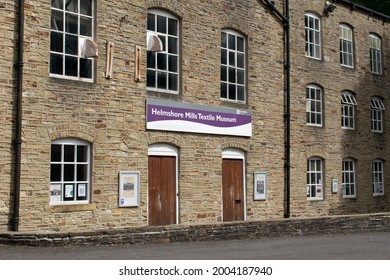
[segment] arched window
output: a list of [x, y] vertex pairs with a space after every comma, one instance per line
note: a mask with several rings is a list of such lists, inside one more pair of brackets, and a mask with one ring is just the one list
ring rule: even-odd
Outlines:
[[344, 159], [342, 162], [342, 185], [343, 197], [346, 198], [355, 198], [356, 196], [356, 192], [355, 165], [355, 161], [352, 159]]
[[378, 159], [372, 162], [372, 179], [373, 195], [376, 196], [383, 196], [384, 194], [384, 164], [382, 160]]
[[316, 157], [312, 157], [307, 160], [307, 199], [323, 199], [323, 160], [320, 158]]
[[341, 95], [341, 127], [344, 129], [351, 129], [351, 130], [355, 129], [355, 107], [357, 106], [357, 102], [355, 96], [351, 93], [347, 91], [343, 91]]
[[321, 33], [320, 18], [317, 16], [311, 13], [306, 13], [305, 16], [305, 38], [306, 42], [305, 49], [305, 53], [307, 57], [318, 59], [321, 59]]
[[354, 67], [354, 58], [353, 33], [352, 28], [345, 24], [341, 24], [340, 27], [340, 65], [352, 68]]
[[322, 89], [319, 87], [315, 85], [307, 85], [306, 90], [306, 121], [307, 125], [318, 126], [322, 126], [323, 124], [323, 102]]
[[50, 204], [53, 205], [57, 204], [88, 203], [89, 201], [91, 190], [90, 192], [91, 152], [91, 147], [89, 143], [81, 140], [69, 138], [54, 140], [51, 145], [50, 164]]
[[242, 103], [246, 101], [246, 45], [245, 38], [237, 32], [230, 30], [223, 30], [221, 33], [221, 67], [220, 96], [222, 100], [233, 101]]
[[147, 23], [147, 28], [148, 36], [152, 35], [158, 37], [162, 44], [162, 51], [157, 51], [147, 50], [147, 86], [148, 90], [162, 91], [177, 94], [179, 91], [179, 75], [180, 71], [179, 66], [180, 56], [179, 45], [180, 47], [179, 24], [179, 20], [174, 16], [164, 11], [154, 9], [148, 10]]
[[369, 36], [370, 60], [371, 72], [375, 74], [382, 74], [382, 63], [381, 42], [381, 38], [378, 36], [374, 34], [370, 34]]
[[372, 132], [376, 132], [381, 133], [383, 132], [383, 113], [385, 109], [383, 102], [380, 98], [374, 96], [371, 100], [371, 128]]

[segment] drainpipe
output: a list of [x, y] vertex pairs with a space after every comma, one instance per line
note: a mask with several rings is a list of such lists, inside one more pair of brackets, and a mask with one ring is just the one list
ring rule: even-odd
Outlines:
[[17, 84], [16, 91], [17, 89], [16, 106], [15, 136], [13, 142], [15, 153], [14, 180], [14, 196], [13, 215], [11, 221], [11, 231], [18, 231], [19, 227], [19, 215], [20, 193], [20, 185], [21, 163], [22, 126], [22, 97], [23, 75], [23, 52], [24, 30], [24, 0], [19, 0], [19, 16], [18, 21], [19, 25], [18, 36], [18, 41], [17, 46], [18, 52], [17, 63], [15, 64], [17, 79]]
[[284, 15], [279, 11], [275, 8], [275, 1], [263, 0], [263, 2], [271, 12], [275, 14], [282, 23], [283, 23], [285, 31], [285, 47], [286, 51], [285, 58], [285, 87], [286, 92], [285, 111], [284, 117], [285, 121], [285, 162], [284, 166], [285, 170], [285, 201], [284, 218], [290, 218], [290, 183], [291, 179], [290, 172], [291, 166], [290, 159], [291, 147], [290, 149], [291, 141], [291, 120], [290, 89], [290, 77], [291, 75], [290, 70], [291, 66], [290, 51], [290, 30], [289, 7], [289, 0], [285, 0], [285, 13]]

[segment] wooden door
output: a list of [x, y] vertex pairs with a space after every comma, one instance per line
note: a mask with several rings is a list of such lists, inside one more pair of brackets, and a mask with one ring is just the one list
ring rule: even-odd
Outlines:
[[151, 226], [156, 226], [174, 224], [176, 223], [176, 158], [168, 156], [149, 156], [148, 171], [148, 202], [149, 224]]
[[243, 160], [239, 159], [223, 159], [222, 168], [223, 210], [223, 221], [237, 221], [244, 220], [244, 203], [243, 178]]

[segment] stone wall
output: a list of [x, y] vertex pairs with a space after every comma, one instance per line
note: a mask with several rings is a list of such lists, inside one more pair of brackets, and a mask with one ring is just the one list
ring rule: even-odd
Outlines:
[[[245, 153], [246, 217], [247, 222], [283, 218], [285, 197], [284, 164], [284, 107], [285, 101], [283, 24], [259, 1], [201, 1], [197, 0], [97, 1], [95, 40], [99, 48], [99, 56], [95, 61], [96, 71], [93, 83], [54, 78], [49, 76], [50, 30], [50, 2], [30, 0], [25, 3], [25, 16], [23, 106], [23, 132], [20, 207], [20, 232], [58, 231], [62, 232], [143, 227], [148, 225], [147, 187], [148, 169], [148, 146], [157, 143], [167, 143], [179, 149], [179, 169], [178, 180], [180, 196], [178, 207], [179, 224], [188, 227], [195, 224], [214, 224], [222, 221], [222, 150], [235, 147]], [[385, 60], [389, 59], [388, 25], [373, 17], [340, 5], [335, 13], [328, 17], [322, 15], [323, 1], [291, 1], [292, 53], [292, 183], [292, 215], [309, 217], [332, 214], [363, 213], [389, 210], [388, 184], [383, 197], [373, 198], [370, 194], [369, 160], [373, 157], [387, 158], [387, 135], [390, 121], [386, 121], [385, 133], [373, 136], [369, 129], [369, 98], [372, 91], [385, 98], [385, 106], [390, 108], [386, 95], [389, 86], [387, 64], [383, 77], [373, 77], [368, 73], [366, 35], [371, 31], [383, 35]], [[146, 130], [145, 102], [149, 98], [252, 111], [252, 137], [243, 137]], [[16, 8], [14, 2], [6, 1], [0, 5], [0, 49], [4, 59], [0, 69], [3, 74], [0, 80], [1, 127], [0, 140], [0, 231], [9, 230], [9, 220], [12, 213], [13, 187], [11, 178], [13, 171], [11, 146], [14, 120], [15, 74], [12, 68], [16, 58]], [[149, 8], [164, 9], [180, 19], [181, 85], [178, 95], [146, 91], [146, 17]], [[52, 141], [66, 137], [78, 138], [90, 142], [92, 147], [91, 200], [88, 205], [49, 205], [50, 165], [50, 146]], [[234, 30], [245, 36], [247, 45], [247, 101], [244, 105], [220, 100], [220, 44], [221, 30], [226, 28]], [[341, 192], [330, 194], [330, 178], [341, 178], [341, 158], [351, 155], [359, 160], [358, 197], [354, 200], [341, 199]], [[321, 14], [323, 30], [323, 60], [312, 62], [304, 56], [304, 11], [316, 11]], [[305, 125], [305, 98], [304, 91], [306, 83], [317, 83], [325, 88], [325, 127], [318, 130]], [[306, 197], [306, 159], [311, 156], [320, 156], [326, 160], [325, 181], [325, 200], [308, 203]], [[338, 25], [340, 21], [349, 23], [356, 28], [356, 69], [343, 70], [338, 63]], [[118, 208], [118, 173], [129, 170], [140, 171], [140, 203], [138, 207]], [[339, 94], [342, 89], [349, 89], [359, 94], [358, 127], [356, 131], [341, 131], [339, 124]], [[253, 175], [255, 171], [267, 171], [268, 177], [267, 201], [253, 200]], [[107, 41], [115, 43], [113, 77], [105, 79]], [[141, 81], [135, 82], [135, 46], [141, 46]], [[276, 1], [276, 7], [283, 12], [283, 1]], [[390, 182], [390, 177], [386, 177], [385, 182]]]

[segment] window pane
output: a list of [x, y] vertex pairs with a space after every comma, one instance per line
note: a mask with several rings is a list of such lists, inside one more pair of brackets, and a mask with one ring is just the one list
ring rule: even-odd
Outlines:
[[230, 83], [229, 88], [229, 99], [236, 100], [236, 87], [235, 85], [231, 85]]
[[51, 32], [50, 43], [50, 50], [56, 52], [63, 52], [63, 34], [61, 33], [55, 32]]
[[171, 74], [170, 72], [169, 77], [169, 88], [167, 89], [172, 90], [176, 90], [174, 91], [178, 90], [178, 75], [176, 74]]
[[155, 15], [150, 13], [147, 16], [147, 30], [154, 31], [155, 31]]
[[69, 33], [76, 34], [78, 34], [78, 19], [77, 15], [73, 15], [73, 14], [66, 13], [65, 31]]
[[168, 21], [168, 34], [176, 36], [178, 35], [177, 20], [169, 18]]
[[88, 166], [86, 164], [80, 165], [82, 164], [78, 164], [77, 167], [77, 181], [87, 181]]
[[77, 12], [78, 12], [78, 0], [64, 0], [66, 1], [65, 3], [65, 7], [66, 11]]
[[62, 75], [63, 73], [63, 56], [61, 55], [55, 54], [51, 54], [50, 57], [50, 73]]
[[236, 39], [235, 41], [236, 37], [234, 35], [228, 34], [228, 45], [229, 49], [235, 50], [236, 48]]
[[161, 89], [167, 89], [167, 74], [164, 72], [157, 72], [157, 87]]
[[157, 15], [157, 31], [161, 33], [167, 33], [166, 22], [166, 17], [160, 16], [161, 15]]
[[177, 38], [172, 37], [168, 37], [168, 52], [173, 54], [177, 54], [178, 53], [177, 42], [178, 41]]
[[61, 181], [61, 164], [51, 164], [50, 167], [50, 181], [52, 182]]
[[220, 97], [223, 98], [227, 98], [227, 84], [225, 83], [221, 83], [221, 90]]
[[243, 86], [237, 86], [237, 100], [241, 101], [245, 101], [245, 91]]
[[65, 75], [72, 76], [73, 76], [77, 77], [78, 73], [77, 71], [78, 65], [78, 59], [74, 57], [65, 56]]
[[92, 60], [90, 59], [82, 59], [84, 58], [80, 59], [80, 77], [85, 78], [92, 78]]
[[229, 65], [234, 66], [236, 65], [235, 58], [235, 52], [229, 52]]
[[75, 150], [75, 146], [73, 145], [64, 145], [63, 150], [64, 148], [64, 162], [73, 162], [75, 161], [74, 156]]
[[245, 64], [245, 58], [244, 54], [237, 53], [237, 67], [242, 68], [244, 68]]
[[147, 70], [147, 87], [156, 87], [156, 72], [151, 70]]
[[85, 15], [92, 16], [92, 0], [84, 0], [80, 1], [80, 13]]
[[87, 162], [88, 160], [88, 146], [83, 146], [79, 145], [81, 146], [77, 146], [77, 162]]
[[223, 49], [221, 51], [221, 64], [222, 64], [226, 65], [227, 63], [227, 51]]
[[75, 177], [74, 179], [74, 165], [72, 164], [65, 164], [64, 167], [64, 179], [62, 180], [67, 181], [74, 181]]
[[227, 48], [227, 34], [223, 32], [221, 34], [221, 47], [223, 48]]
[[62, 12], [53, 10], [51, 16], [51, 29], [61, 31], [63, 31], [63, 14]]
[[235, 68], [233, 68], [229, 67], [229, 82], [234, 83], [236, 82], [236, 73]]
[[244, 52], [244, 38], [240, 37], [237, 37], [237, 50], [243, 52]]
[[221, 66], [221, 81], [227, 81], [227, 67], [225, 66]]
[[51, 7], [61, 9], [63, 9], [63, 0], [52, 0], [51, 3]]
[[167, 70], [167, 55], [162, 53], [158, 53], [157, 56], [157, 69], [162, 70]]
[[51, 162], [61, 162], [61, 147], [63, 146], [54, 144], [52, 145], [51, 146]]
[[90, 18], [81, 17], [80, 20], [80, 34], [86, 36], [92, 37], [92, 19]]
[[147, 54], [147, 68], [155, 68], [156, 66], [156, 53], [154, 52], [148, 51]]
[[168, 58], [168, 71], [177, 73], [178, 71], [178, 57], [176, 56], [169, 55]]
[[243, 85], [245, 84], [245, 75], [243, 70], [239, 70], [238, 68], [237, 73], [237, 83]]
[[77, 55], [78, 55], [78, 37], [76, 36], [70, 35], [66, 35], [65, 38], [65, 50], [66, 54]]

